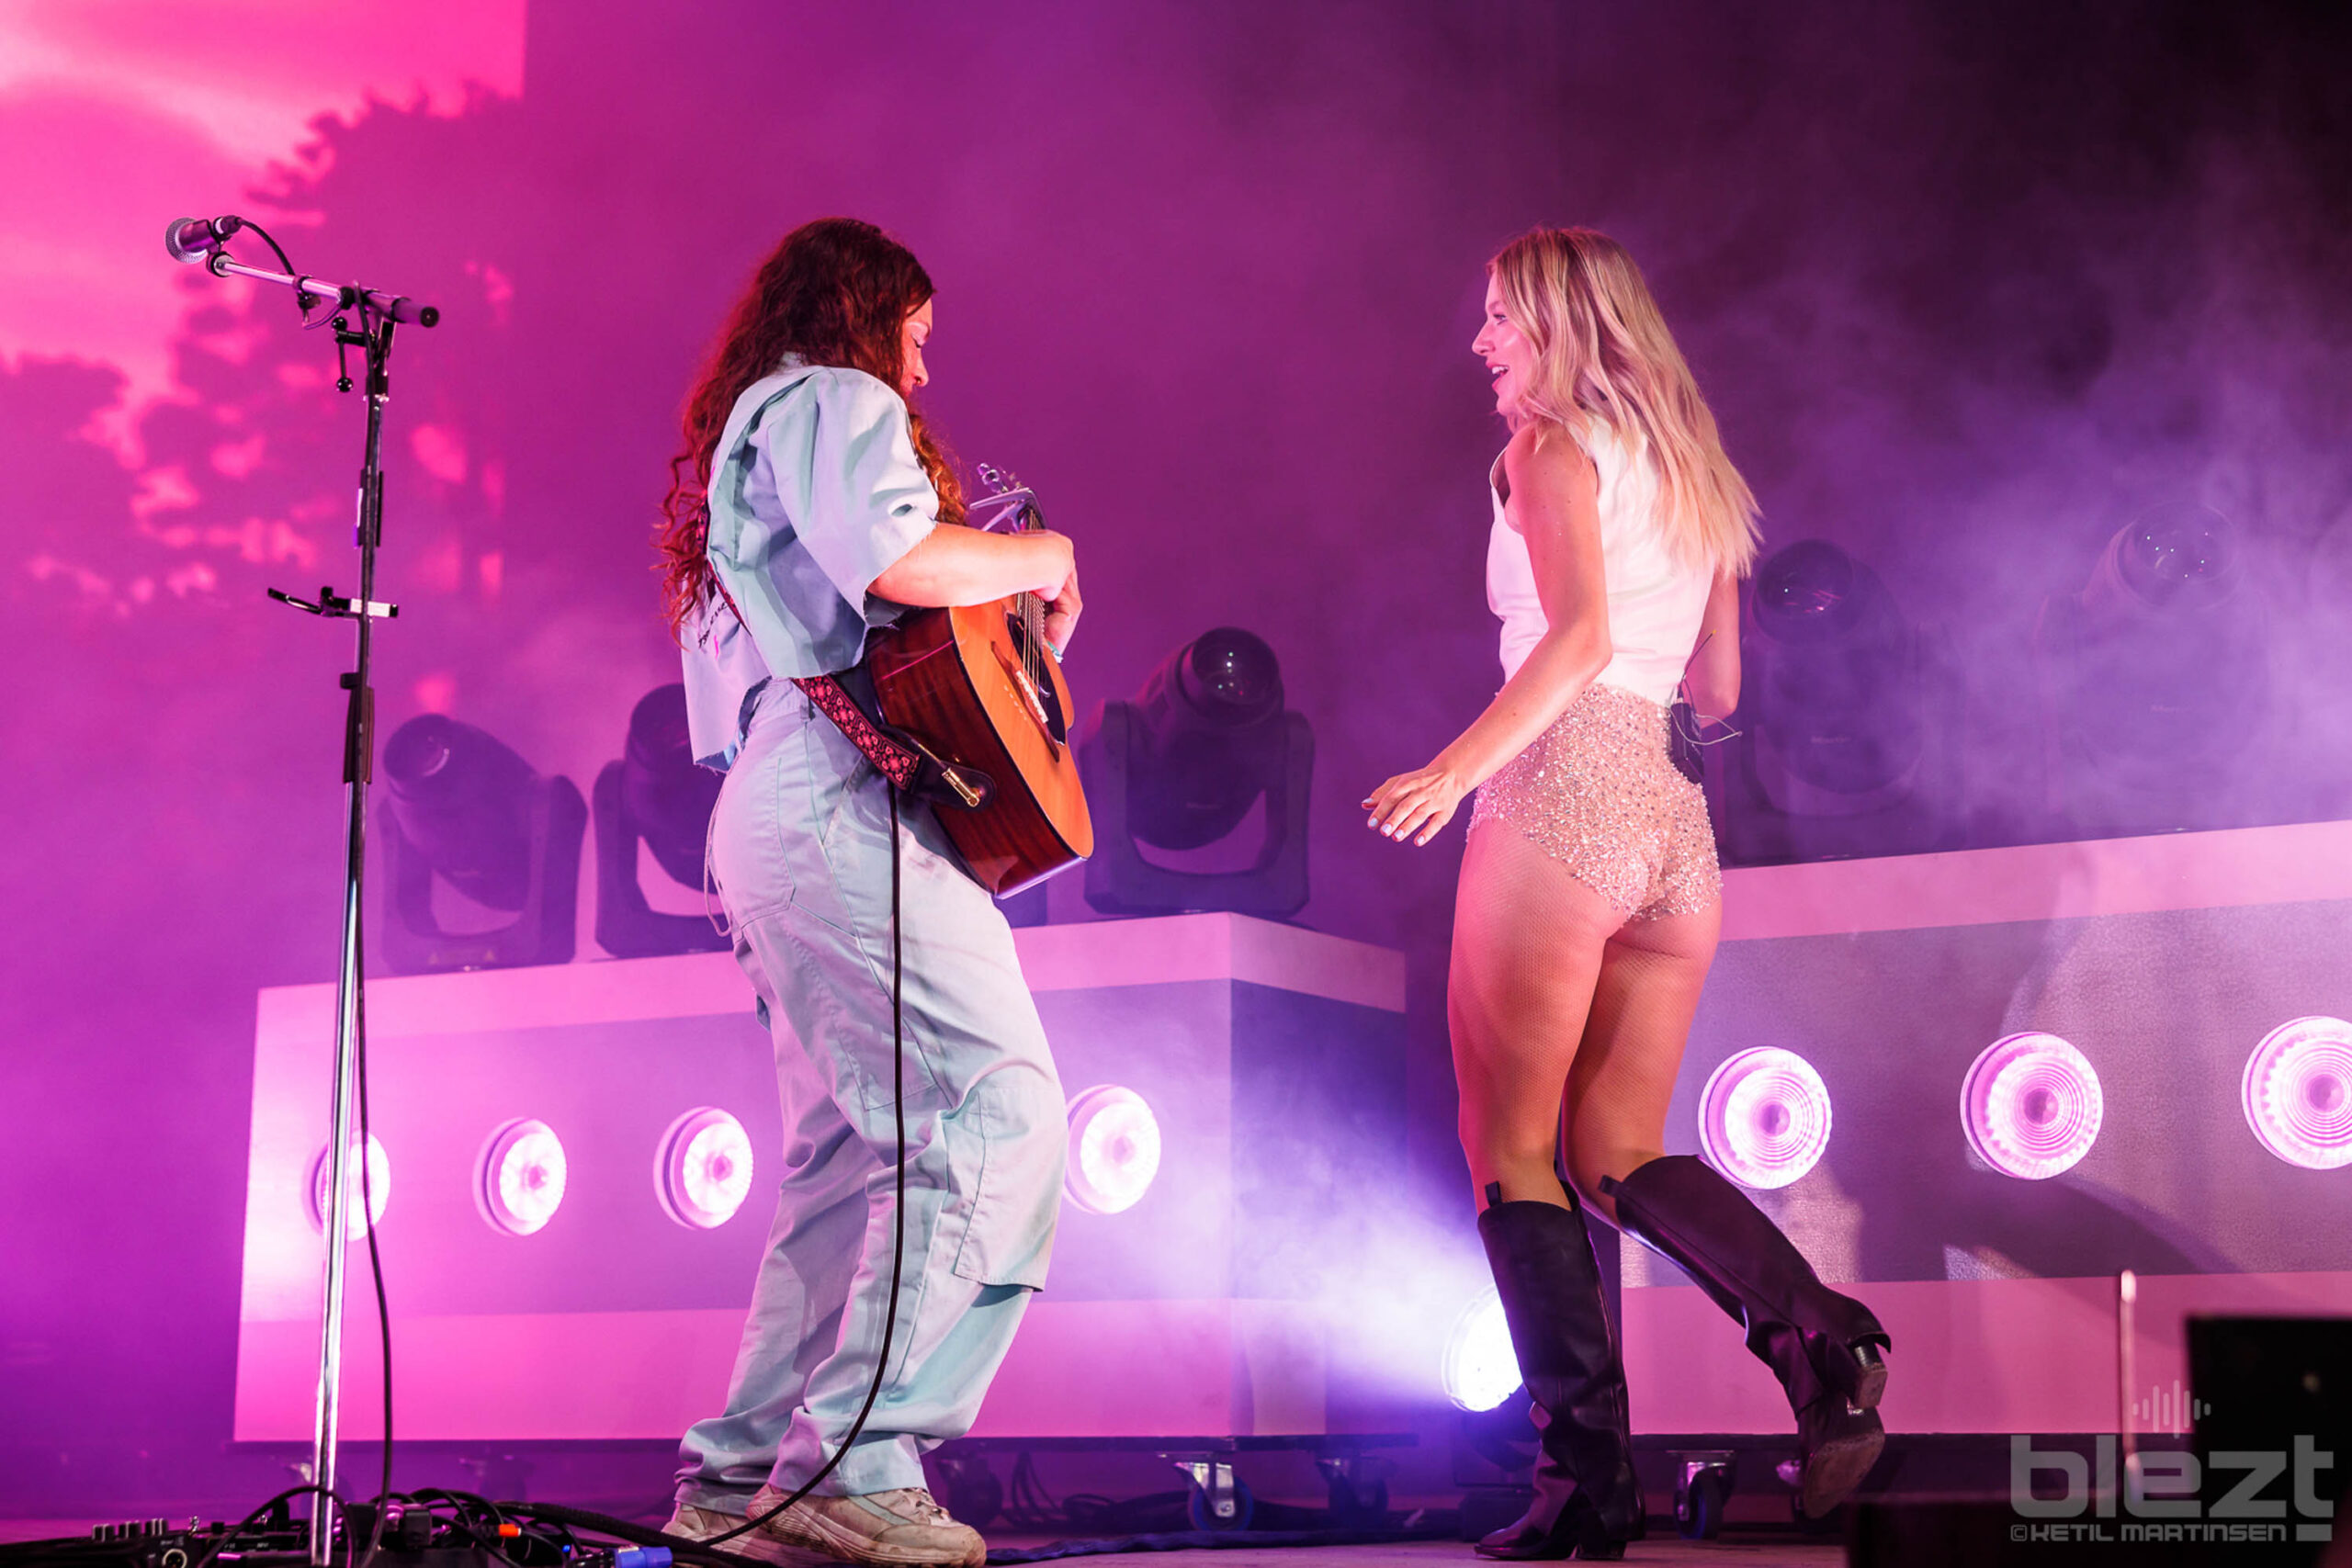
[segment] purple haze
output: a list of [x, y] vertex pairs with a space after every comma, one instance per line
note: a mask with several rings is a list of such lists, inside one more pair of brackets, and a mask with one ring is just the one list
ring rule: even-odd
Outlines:
[[[427, 707], [453, 712], [583, 785], [619, 749], [630, 705], [676, 670], [656, 618], [646, 538], [687, 375], [737, 288], [784, 229], [829, 211], [871, 216], [911, 243], [942, 285], [932, 411], [960, 453], [1016, 468], [1080, 543], [1091, 613], [1072, 657], [1081, 705], [1127, 693], [1169, 649], [1219, 623], [1267, 636], [1318, 739], [1311, 923], [1411, 954], [1419, 1211], [1450, 1225], [1462, 1206], [1440, 1004], [1457, 833], [1416, 854], [1363, 833], [1352, 805], [1380, 777], [1428, 760], [1495, 686], [1494, 627], [1482, 604], [1483, 470], [1501, 437], [1470, 354], [1484, 256], [1532, 221], [1587, 221], [1619, 234], [1644, 262], [1761, 498], [1772, 542], [1826, 536], [1873, 563], [1910, 614], [1953, 626], [1968, 671], [1973, 812], [1995, 824], [2035, 809], [2039, 750], [2026, 646], [2041, 596], [2078, 586], [2106, 536], [2155, 500], [2200, 499], [2248, 530], [2283, 606], [2281, 661], [2336, 660], [2352, 479], [2352, 155], [2346, 23], [2256, 6], [2088, 10], [1668, 5], [831, 6], [578, 1], [531, 9], [522, 96], [484, 96], [456, 118], [386, 103], [319, 129], [327, 155], [267, 181], [299, 264], [438, 299], [441, 328], [403, 333], [396, 362], [386, 591], [405, 611], [382, 638], [381, 733]], [[329, 976], [336, 936], [338, 633], [264, 603], [263, 585], [351, 587], [346, 524], [360, 410], [326, 389], [328, 344], [294, 330], [288, 306], [191, 276], [176, 364], [192, 399], [147, 410], [136, 470], [86, 433], [122, 381], [107, 363], [24, 359], [0, 369], [12, 748], [6, 885], [14, 891], [0, 1082], [0, 1497], [181, 1495], [209, 1476], [227, 1433], [254, 987]], [[2332, 682], [2311, 683], [2290, 752], [2340, 777], [2347, 717]]]

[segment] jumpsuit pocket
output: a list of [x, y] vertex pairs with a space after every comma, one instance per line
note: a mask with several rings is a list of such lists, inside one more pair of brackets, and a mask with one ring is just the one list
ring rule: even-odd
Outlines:
[[[895, 1044], [890, 1030], [886, 989], [885, 1012], [874, 1062], [859, 1061], [853, 1065], [860, 1103], [867, 1111], [889, 1112], [899, 1099], [893, 1058]], [[905, 1102], [910, 1117], [933, 1114], [946, 1101], [913, 1027], [906, 1031]], [[888, 954], [883, 960], [883, 979], [886, 988], [889, 980]]]
[[940, 1132], [958, 1190], [968, 1193], [968, 1219], [950, 1269], [957, 1277], [983, 1285], [1043, 1289], [1046, 1280], [1064, 1176], [1067, 1137], [1058, 1083], [1050, 1076], [1002, 1068], [981, 1078], [956, 1111], [942, 1118]]
[[[800, 871], [793, 902], [799, 912], [851, 940], [876, 931], [887, 941], [888, 880], [879, 883], [877, 907], [875, 891], [866, 886], [874, 874], [861, 853], [860, 797], [863, 773], [872, 773], [868, 765], [822, 715], [815, 715], [779, 758], [781, 784], [797, 795], [779, 816], [777, 826], [782, 851]], [[879, 873], [887, 880], [888, 863], [883, 862]]]
[[[867, 1110], [887, 1110], [895, 1102], [892, 1013], [892, 855], [911, 855], [916, 848], [910, 823], [901, 821], [901, 844], [894, 848], [887, 787], [878, 773], [834, 726], [820, 717], [810, 727], [804, 751], [811, 803], [802, 845], [808, 873], [796, 892], [794, 914], [826, 929], [828, 934], [806, 933], [812, 945], [836, 951], [854, 967], [833, 982], [843, 987], [873, 987], [853, 1009], [865, 1021], [866, 1036], [848, 1063], [857, 1101]], [[905, 1099], [910, 1111], [933, 1111], [945, 1102], [919, 1009], [925, 992], [922, 978], [910, 965], [905, 977]], [[902, 876], [901, 904], [921, 896], [911, 876]]]
[[786, 840], [794, 779], [783, 753], [741, 756], [726, 774], [707, 828], [705, 869], [733, 931], [794, 902], [797, 878]]

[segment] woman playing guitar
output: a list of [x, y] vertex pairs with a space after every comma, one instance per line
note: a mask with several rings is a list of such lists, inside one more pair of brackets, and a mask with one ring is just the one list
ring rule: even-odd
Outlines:
[[933, 283], [912, 254], [869, 223], [831, 218], [789, 233], [739, 301], [688, 400], [661, 538], [670, 621], [682, 644], [695, 755], [728, 776], [712, 820], [709, 862], [741, 964], [774, 1030], [786, 1132], [781, 1198], [724, 1411], [685, 1434], [673, 1533], [779, 1562], [808, 1551], [872, 1564], [981, 1564], [986, 1547], [925, 1492], [921, 1453], [967, 1429], [1047, 1262], [1063, 1179], [1065, 1100], [1005, 919], [959, 860], [929, 807], [899, 793], [837, 724], [794, 681], [831, 675], [867, 713], [875, 705], [861, 661], [869, 637], [915, 607], [974, 605], [1026, 592], [1044, 600], [1043, 638], [1058, 655], [1081, 609], [1069, 540], [1048, 531], [997, 536], [964, 526], [961, 491], [912, 404], [933, 321]]

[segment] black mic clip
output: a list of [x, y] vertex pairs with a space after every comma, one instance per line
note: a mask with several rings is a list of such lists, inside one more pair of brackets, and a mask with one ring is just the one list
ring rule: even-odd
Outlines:
[[347, 348], [356, 346], [366, 349], [371, 342], [366, 334], [350, 331], [345, 317], [338, 314], [334, 320], [339, 375], [334, 384], [338, 393], [348, 393], [354, 386], [345, 356]]
[[322, 586], [315, 603], [275, 588], [266, 590], [269, 598], [307, 613], [329, 618], [381, 619], [397, 617], [400, 610], [396, 604], [345, 597], [335, 593], [331, 587]]

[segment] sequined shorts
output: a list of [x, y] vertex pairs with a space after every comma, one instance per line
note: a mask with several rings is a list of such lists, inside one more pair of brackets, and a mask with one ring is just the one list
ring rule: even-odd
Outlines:
[[1668, 753], [1668, 709], [1617, 687], [1590, 685], [1551, 727], [1481, 786], [1476, 796], [1471, 826], [1492, 819], [1511, 825], [1635, 921], [1700, 912], [1718, 902], [1721, 885], [1715, 844], [1702, 790], [1675, 767]]

